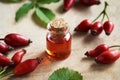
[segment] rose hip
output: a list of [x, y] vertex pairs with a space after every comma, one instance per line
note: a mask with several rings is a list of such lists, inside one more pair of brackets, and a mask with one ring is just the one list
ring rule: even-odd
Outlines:
[[64, 10], [66, 11], [70, 9], [75, 3], [75, 0], [64, 0]]
[[91, 27], [91, 34], [95, 36], [100, 34], [103, 30], [103, 24], [100, 22], [98, 21], [94, 23]]
[[81, 4], [86, 5], [84, 6], [88, 6], [97, 5], [101, 3], [101, 1], [99, 0], [79, 0]]
[[33, 71], [34, 71], [41, 61], [41, 59], [39, 58], [35, 58], [37, 59], [29, 59], [19, 64], [15, 67], [13, 73], [15, 74], [13, 75], [19, 76], [27, 74]]
[[1, 53], [0, 54], [0, 66], [9, 66], [13, 64], [13, 61], [5, 56]]
[[92, 24], [92, 22], [90, 20], [86, 19], [82, 21], [75, 29], [75, 31], [83, 32], [87, 32], [90, 28], [90, 27]]
[[21, 47], [29, 45], [31, 43], [30, 39], [27, 38], [22, 35], [14, 33], [12, 33], [7, 35], [6, 35], [4, 39], [0, 39], [0, 40], [4, 40], [5, 43], [13, 47]]
[[105, 51], [95, 58], [95, 60], [97, 63], [104, 64], [110, 64], [116, 61], [120, 56], [120, 51], [116, 50], [108, 50], [106, 51]]
[[99, 55], [103, 52], [107, 50], [109, 50], [109, 46], [105, 44], [101, 44], [99, 45], [94, 49], [86, 52], [85, 55], [89, 57], [95, 57]]
[[14, 66], [19, 65], [17, 64], [21, 63], [21, 61], [26, 52], [27, 51], [23, 49], [15, 53], [13, 57], [12, 58], [13, 63], [14, 61]]
[[95, 56], [95, 52], [97, 52], [93, 49], [94, 50], [90, 50], [85, 53], [86, 56], [89, 57], [94, 57]]
[[1, 42], [0, 43], [0, 53], [7, 54], [7, 52], [13, 49], [13, 48], [8, 45]]
[[105, 33], [107, 34], [105, 35], [110, 35], [114, 28], [114, 24], [112, 22], [108, 20], [109, 21], [105, 21], [103, 25]]

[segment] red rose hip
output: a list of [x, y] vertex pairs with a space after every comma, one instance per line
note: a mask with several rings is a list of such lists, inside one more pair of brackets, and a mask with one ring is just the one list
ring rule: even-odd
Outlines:
[[9, 51], [13, 49], [13, 48], [8, 45], [4, 43], [0, 42], [0, 53], [7, 54], [8, 52]]
[[110, 35], [114, 28], [114, 24], [112, 22], [108, 20], [109, 21], [105, 21], [103, 25], [105, 33], [107, 34], [105, 35]]
[[82, 32], [86, 32], [91, 28], [89, 27], [93, 24], [92, 23], [90, 20], [86, 19], [81, 22], [80, 23], [75, 29], [75, 31]]
[[1, 53], [0, 54], [0, 66], [4, 66], [2, 67], [7, 66], [9, 66], [13, 64], [13, 61], [5, 56]]
[[103, 30], [103, 24], [100, 22], [98, 21], [94, 23], [91, 27], [91, 34], [95, 36], [100, 34]]
[[14, 33], [12, 33], [7, 35], [6, 35], [4, 39], [0, 39], [0, 40], [4, 40], [5, 43], [13, 47], [21, 47], [29, 45], [31, 42], [31, 40], [27, 38], [22, 35]]
[[109, 46], [105, 44], [101, 44], [99, 45], [94, 49], [86, 52], [85, 55], [91, 57], [97, 57], [98, 56], [103, 52], [107, 50], [109, 50]]
[[116, 61], [120, 56], [120, 51], [116, 50], [108, 50], [106, 51], [105, 51], [95, 58], [95, 60], [97, 63], [104, 64], [110, 64]]
[[26, 52], [27, 51], [23, 49], [17, 52], [13, 55], [12, 60], [14, 62], [14, 66], [19, 65], [17, 64], [21, 63], [21, 61]]
[[34, 71], [41, 61], [41, 59], [39, 58], [35, 58], [37, 59], [29, 59], [19, 64], [14, 68], [13, 72], [15, 76], [21, 76], [29, 73], [33, 71]]
[[101, 1], [99, 0], [79, 0], [81, 4], [86, 5], [84, 6], [88, 6], [97, 5], [101, 3]]
[[95, 52], [94, 48], [93, 50], [90, 50], [85, 53], [86, 56], [89, 57], [94, 57]]
[[64, 0], [64, 10], [66, 11], [70, 9], [75, 3], [75, 0]]

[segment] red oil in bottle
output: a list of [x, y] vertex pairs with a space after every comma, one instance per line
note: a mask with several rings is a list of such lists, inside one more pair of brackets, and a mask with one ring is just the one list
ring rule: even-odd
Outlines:
[[71, 40], [72, 38], [70, 33], [68, 27], [67, 28], [64, 24], [65, 27], [55, 28], [52, 27], [52, 29], [50, 28], [48, 33], [46, 37], [46, 42], [47, 52], [49, 56], [56, 60], [64, 60], [65, 59], [70, 55], [71, 51]]

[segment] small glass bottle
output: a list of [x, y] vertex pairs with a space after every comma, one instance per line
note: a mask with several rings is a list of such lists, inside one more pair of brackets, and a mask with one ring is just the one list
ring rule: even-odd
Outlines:
[[71, 35], [69, 31], [69, 29], [65, 21], [63, 20], [65, 19], [60, 18], [58, 19], [54, 19], [56, 20], [50, 21], [52, 22], [48, 24], [48, 30], [49, 30], [46, 37], [46, 44], [47, 50], [46, 50], [48, 55], [54, 59], [55, 60], [64, 60], [65, 59], [70, 55], [71, 51], [71, 39], [72, 39]]

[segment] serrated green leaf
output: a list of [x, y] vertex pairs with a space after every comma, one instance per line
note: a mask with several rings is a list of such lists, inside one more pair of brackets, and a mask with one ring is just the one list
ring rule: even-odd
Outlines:
[[79, 73], [78, 72], [71, 69], [66, 68], [63, 68], [59, 69], [55, 71], [54, 72], [48, 79], [49, 80], [83, 80], [83, 76]]
[[17, 10], [15, 20], [17, 21], [26, 14], [27, 14], [29, 10], [30, 10], [34, 7], [34, 3], [32, 2], [28, 3], [24, 3], [26, 4], [22, 5], [22, 7], [20, 7], [18, 11]]
[[55, 18], [55, 14], [50, 10], [46, 8], [40, 7], [38, 8], [36, 8], [36, 14], [39, 19], [47, 25], [51, 20]]
[[42, 4], [49, 4], [55, 2], [53, 3], [58, 2], [61, 0], [38, 0], [36, 1]]

